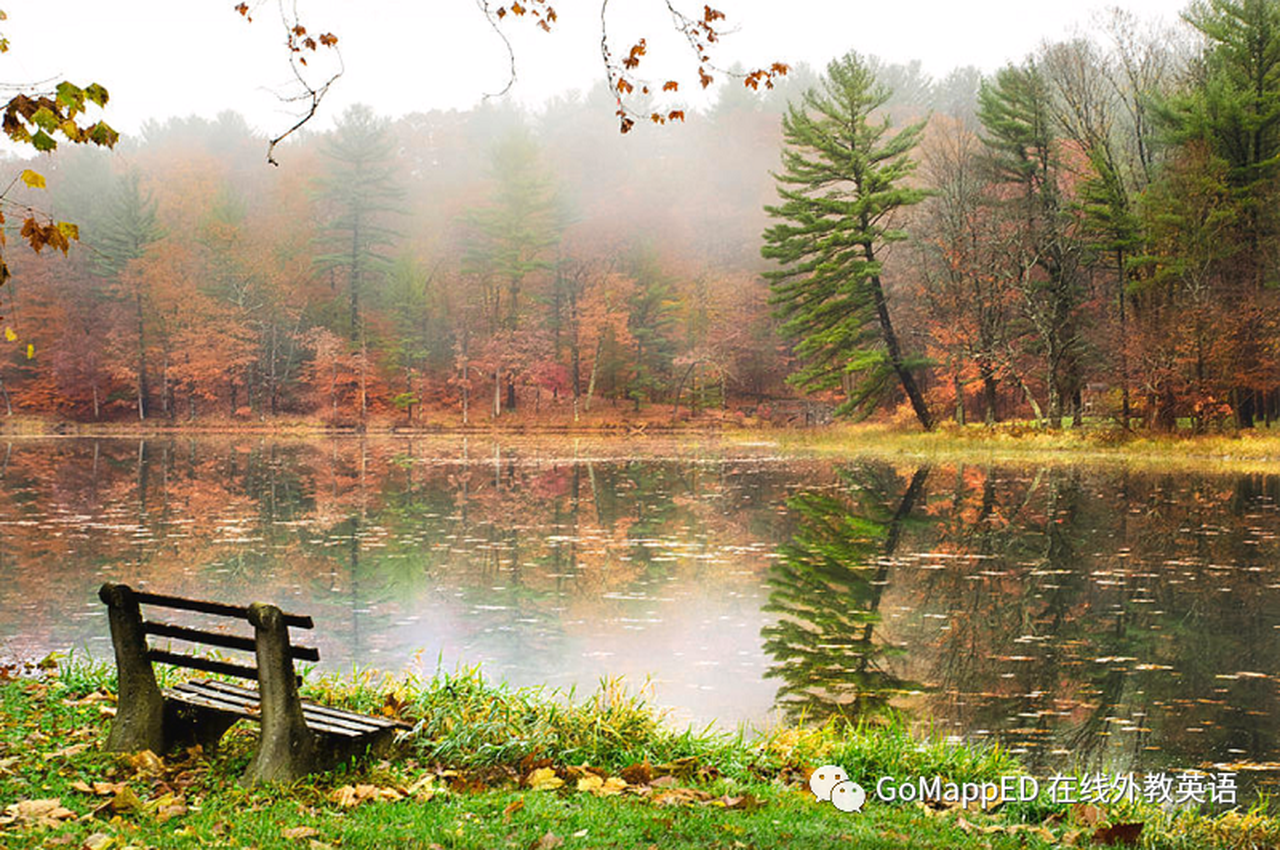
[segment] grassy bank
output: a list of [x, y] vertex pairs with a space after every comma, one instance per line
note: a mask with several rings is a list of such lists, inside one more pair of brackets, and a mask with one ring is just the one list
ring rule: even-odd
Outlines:
[[771, 848], [822, 847], [1021, 848], [1085, 846], [1134, 834], [1117, 824], [1141, 824], [1140, 843], [1148, 848], [1280, 847], [1280, 824], [1259, 812], [1211, 817], [1127, 805], [1108, 809], [1014, 802], [986, 811], [944, 806], [870, 804], [861, 814], [846, 814], [813, 799], [805, 780], [812, 767], [836, 762], [855, 777], [937, 775], [959, 782], [988, 780], [1019, 769], [1004, 753], [916, 740], [898, 728], [779, 729], [759, 736], [712, 734], [670, 729], [646, 703], [609, 684], [586, 700], [568, 701], [560, 695], [495, 687], [471, 673], [397, 682], [364, 678], [319, 681], [309, 686], [310, 696], [348, 707], [396, 714], [420, 724], [400, 755], [390, 760], [363, 763], [288, 786], [245, 788], [237, 782], [251, 755], [256, 730], [248, 723], [235, 727], [215, 754], [188, 752], [160, 759], [149, 754], [118, 756], [100, 749], [114, 704], [111, 671], [79, 666], [36, 679], [0, 675], [0, 846], [116, 848], [178, 847], [341, 848]]
[[1099, 426], [1051, 431], [1020, 424], [1005, 424], [990, 428], [980, 425], [960, 427], [947, 423], [932, 433], [877, 424], [836, 425], [828, 428], [779, 432], [770, 436], [783, 451], [824, 456], [896, 456], [922, 460], [1051, 463], [1120, 462], [1161, 468], [1208, 467], [1240, 472], [1274, 471], [1280, 459], [1280, 428], [1213, 434], [1160, 434]]

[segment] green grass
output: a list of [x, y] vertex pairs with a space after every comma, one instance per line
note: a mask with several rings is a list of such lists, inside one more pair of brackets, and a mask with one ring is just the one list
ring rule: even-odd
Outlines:
[[[931, 810], [872, 802], [861, 814], [846, 814], [813, 799], [804, 781], [808, 768], [839, 763], [853, 777], [939, 775], [958, 782], [991, 780], [1021, 770], [1014, 758], [996, 748], [963, 746], [914, 737], [901, 726], [782, 728], [756, 734], [674, 729], [641, 698], [610, 682], [584, 700], [537, 689], [513, 689], [487, 682], [473, 671], [394, 681], [370, 674], [316, 679], [306, 690], [315, 698], [366, 711], [391, 710], [418, 724], [403, 753], [395, 759], [363, 762], [286, 786], [245, 788], [239, 781], [257, 739], [254, 725], [237, 725], [215, 754], [181, 753], [159, 760], [103, 753], [114, 676], [108, 667], [74, 664], [36, 679], [0, 679], [0, 847], [83, 847], [430, 848], [787, 848], [799, 847], [1044, 848], [1072, 839], [1085, 846], [1097, 827], [1062, 806], [1012, 803], [992, 813]], [[1164, 848], [1276, 846], [1280, 828], [1264, 810], [1213, 817], [1131, 806], [1105, 812], [1103, 822], [1144, 821], [1143, 846]], [[631, 786], [614, 796], [597, 796], [586, 787], [607, 777], [629, 779]], [[66, 810], [42, 823], [29, 802], [53, 800]], [[530, 787], [539, 772], [553, 788]]]

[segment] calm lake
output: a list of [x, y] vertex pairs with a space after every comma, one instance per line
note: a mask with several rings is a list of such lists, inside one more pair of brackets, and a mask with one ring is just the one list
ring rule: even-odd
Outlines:
[[820, 720], [834, 713], [868, 718], [895, 709], [943, 734], [1000, 740], [1039, 772], [1061, 767], [1119, 770], [1238, 769], [1242, 785], [1273, 782], [1280, 757], [1280, 476], [1136, 472], [1122, 466], [1050, 467], [783, 458], [774, 449], [693, 442], [453, 439], [293, 441], [173, 438], [0, 440], [0, 657], [36, 659], [53, 650], [110, 657], [106, 618], [95, 592], [105, 579], [170, 593], [240, 602], [263, 600], [315, 617], [323, 670], [348, 671], [354, 666], [423, 673], [479, 663], [490, 678], [590, 692], [602, 676], [622, 675], [637, 690], [649, 679], [655, 700], [678, 722], [765, 725], [780, 718]]

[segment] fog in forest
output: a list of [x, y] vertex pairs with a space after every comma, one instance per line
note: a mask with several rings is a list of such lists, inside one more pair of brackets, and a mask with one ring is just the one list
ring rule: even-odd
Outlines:
[[[1250, 95], [1206, 8], [1169, 27], [1116, 11], [1083, 36], [1047, 43], [1021, 62], [984, 75], [975, 64], [940, 76], [854, 53], [824, 68], [797, 63], [763, 79], [740, 65], [723, 75], [706, 108], [652, 111], [649, 96], [614, 77], [532, 108], [494, 97], [474, 108], [386, 117], [361, 104], [304, 127], [275, 149], [282, 167], [265, 165], [267, 140], [236, 113], [153, 122], [107, 149], [68, 143], [10, 167], [39, 171], [40, 183], [11, 187], [9, 199], [42, 221], [73, 223], [78, 239], [67, 252], [6, 250], [11, 279], [0, 293], [8, 346], [0, 358], [0, 409], [78, 421], [318, 419], [329, 425], [476, 423], [509, 416], [579, 422], [652, 416], [788, 423], [822, 421], [843, 413], [935, 422], [1034, 418], [1060, 423], [1097, 413], [1165, 428], [1270, 420], [1280, 406], [1275, 272], [1276, 121], [1254, 131], [1246, 119], [1280, 103], [1280, 86]], [[903, 197], [861, 199], [852, 160], [832, 165], [837, 178], [809, 182], [785, 157], [822, 157], [811, 120], [843, 84], [863, 99], [863, 163]], [[821, 293], [822, 270], [850, 261], [843, 253], [788, 255], [782, 225], [872, 209], [859, 267], [841, 294]], [[779, 188], [799, 192], [814, 210], [786, 209]], [[846, 205], [841, 214], [819, 208], [826, 192]]]

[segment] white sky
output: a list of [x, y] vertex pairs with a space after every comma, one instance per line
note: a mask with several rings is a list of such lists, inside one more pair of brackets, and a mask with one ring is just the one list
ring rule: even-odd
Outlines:
[[[234, 108], [262, 131], [280, 131], [293, 122], [277, 97], [290, 81], [276, 0], [260, 0], [251, 25], [234, 11], [235, 0], [0, 0], [8, 18], [0, 27], [13, 46], [0, 60], [0, 80], [11, 85], [67, 79], [82, 85], [99, 81], [112, 94], [105, 119], [123, 133], [135, 133], [145, 119], [194, 114], [209, 117]], [[726, 39], [713, 57], [720, 65], [805, 61], [820, 70], [830, 59], [851, 49], [896, 63], [919, 58], [927, 71], [939, 77], [955, 66], [973, 64], [987, 71], [1026, 55], [1042, 40], [1062, 37], [1090, 24], [1094, 11], [1113, 4], [1010, 0], [723, 0], [715, 4], [738, 31]], [[315, 127], [322, 130], [349, 103], [364, 102], [391, 117], [434, 108], [466, 108], [506, 84], [506, 53], [472, 0], [295, 0], [302, 20], [312, 34], [331, 31], [339, 36], [347, 73], [336, 85]], [[528, 19], [507, 18], [520, 70], [514, 96], [532, 106], [569, 89], [585, 89], [603, 77], [599, 52], [600, 0], [552, 0], [560, 19], [551, 35], [534, 30]], [[651, 53], [640, 70], [652, 80], [676, 76], [684, 90], [696, 89], [696, 72], [681, 38], [670, 28], [663, 0], [611, 0], [608, 19], [614, 53], [623, 53], [636, 38], [646, 35]], [[1185, 0], [1120, 0], [1120, 5], [1143, 18], [1175, 22]], [[685, 12], [700, 13], [702, 0], [674, 0]]]

